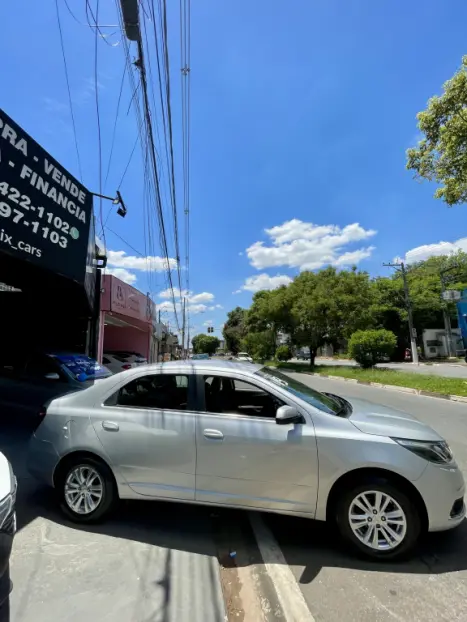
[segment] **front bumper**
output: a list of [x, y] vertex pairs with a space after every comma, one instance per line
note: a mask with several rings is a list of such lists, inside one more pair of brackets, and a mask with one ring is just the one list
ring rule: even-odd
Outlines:
[[463, 500], [465, 492], [465, 485], [463, 475], [457, 466], [445, 466], [429, 463], [421, 477], [413, 483], [419, 491], [425, 503], [428, 516], [428, 531], [440, 531], [452, 529], [459, 525], [465, 519], [466, 509]]

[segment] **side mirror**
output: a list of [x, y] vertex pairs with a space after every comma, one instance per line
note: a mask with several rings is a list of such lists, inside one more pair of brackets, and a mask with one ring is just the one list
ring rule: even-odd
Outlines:
[[295, 407], [285, 405], [278, 408], [276, 412], [276, 424], [281, 425], [285, 425], [299, 423], [305, 423], [303, 416], [299, 412]]
[[50, 380], [56, 381], [60, 379], [60, 377], [58, 373], [54, 372], [50, 373], [45, 374], [45, 379]]

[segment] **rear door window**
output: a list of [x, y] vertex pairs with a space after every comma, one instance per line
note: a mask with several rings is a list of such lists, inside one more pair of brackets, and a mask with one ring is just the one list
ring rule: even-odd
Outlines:
[[182, 374], [151, 374], [132, 380], [119, 390], [115, 402], [111, 397], [107, 402], [108, 405], [116, 405], [120, 406], [162, 410], [186, 410], [188, 407], [188, 398], [189, 376]]

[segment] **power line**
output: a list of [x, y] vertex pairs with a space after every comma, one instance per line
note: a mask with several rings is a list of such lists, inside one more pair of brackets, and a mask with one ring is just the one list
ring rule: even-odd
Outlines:
[[[100, 26], [98, 23], [99, 4], [99, 0], [97, 0], [96, 9], [96, 15], [95, 15], [90, 5], [89, 0], [86, 0], [86, 17], [89, 28], [95, 28], [96, 35], [97, 37], [97, 32], [104, 41], [107, 45], [111, 47], [115, 47], [119, 43], [112, 44], [107, 41], [107, 36], [100, 30]], [[89, 14], [90, 12], [94, 22], [94, 26], [90, 23]]]
[[[79, 24], [86, 27], [94, 28], [98, 27], [99, 28], [118, 28], [118, 25], [114, 24], [110, 24], [106, 25], [100, 24], [97, 27], [97, 24], [94, 26], [88, 22], [87, 24], [79, 20], [71, 9], [67, 1], [68, 0], [63, 0], [64, 3], [68, 11], [75, 21]], [[116, 33], [111, 33], [114, 34]]]
[[66, 58], [60, 15], [58, 3], [58, 0], [55, 0], [56, 10], [56, 14], [60, 38], [61, 49], [64, 65], [68, 97], [72, 123], [78, 166], [79, 174], [81, 182], [83, 181], [81, 162], [78, 145], [77, 134], [70, 88], [68, 69]]
[[117, 104], [116, 113], [113, 128], [111, 144], [109, 159], [104, 184], [104, 190], [107, 183], [110, 170], [113, 153], [115, 141], [116, 131], [118, 121], [120, 105], [124, 84], [127, 69], [127, 65], [125, 63], [124, 70], [122, 76]]
[[[180, 43], [181, 77], [182, 117], [182, 157], [183, 179], [183, 196], [185, 223], [185, 254], [186, 288], [190, 292], [190, 199], [189, 201], [190, 187], [190, 78], [191, 70], [190, 65], [191, 49], [191, 13], [190, 0], [180, 0]], [[189, 317], [189, 306], [187, 312], [188, 319], [187, 322], [188, 327], [190, 326]], [[190, 336], [188, 329], [188, 344], [189, 346]], [[163, 0], [165, 8], [166, 0]]]
[[114, 231], [109, 227], [106, 228], [111, 232], [111, 233], [117, 237], [138, 255], [142, 257], [145, 257], [143, 253], [139, 251], [135, 248], [125, 239], [120, 235]]
[[[156, 18], [154, 4], [154, 0], [151, 0], [150, 11], [153, 24], [154, 36], [158, 74], [160, 102], [165, 141], [165, 149], [167, 164], [167, 170], [169, 177], [170, 192], [173, 220], [175, 252], [177, 263], [178, 284], [180, 292], [182, 291], [178, 226], [178, 214], [176, 196], [175, 173], [174, 163], [172, 119], [170, 85], [170, 73], [168, 47], [166, 10], [165, 3], [163, 14], [159, 3], [159, 21], [162, 35], [158, 37], [156, 26]], [[161, 66], [158, 40], [162, 40], [162, 51], [164, 74], [165, 96], [165, 107], [163, 97], [164, 91], [162, 83]]]
[[[98, 134], [98, 151], [99, 165], [98, 169], [99, 187], [99, 194], [103, 194], [102, 185], [102, 148], [101, 125], [100, 120], [99, 97], [98, 70], [98, 28], [95, 32], [94, 59], [94, 76], [95, 98], [96, 113]], [[102, 234], [104, 245], [104, 251], [106, 248], [106, 243], [103, 216], [103, 202], [102, 197], [99, 197], [99, 214]], [[95, 20], [97, 25], [97, 23], [99, 12], [99, 0], [96, 0], [96, 15]], [[86, 2], [86, 7], [90, 6], [88, 0]]]
[[[156, 197], [156, 207], [159, 223], [163, 252], [167, 260], [167, 267], [170, 268], [166, 231], [162, 209], [159, 180], [152, 122], [151, 118], [145, 65], [143, 46], [140, 38], [138, 42], [139, 62], [139, 66], [141, 74], [144, 112], [146, 119], [146, 125], [149, 136], [149, 154], [151, 158], [155, 185]], [[175, 317], [178, 331], [180, 327], [177, 312], [171, 272], [168, 268], [168, 277], [171, 291]]]

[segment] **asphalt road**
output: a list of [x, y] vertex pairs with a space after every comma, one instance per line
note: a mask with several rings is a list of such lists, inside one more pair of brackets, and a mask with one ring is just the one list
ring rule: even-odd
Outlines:
[[[270, 516], [267, 520], [300, 587], [316, 622], [430, 622], [467, 621], [467, 521], [458, 529], [452, 532], [429, 535], [414, 558], [406, 563], [381, 564], [359, 560], [346, 552], [336, 538], [333, 530], [320, 523], [283, 517]], [[438, 399], [418, 396], [298, 374], [291, 375], [317, 389], [336, 393], [348, 398], [356, 397], [406, 411], [432, 426], [448, 440], [467, 479], [467, 406]]]
[[[423, 364], [415, 365], [411, 363], [389, 363], [379, 364], [377, 367], [388, 368], [406, 372], [457, 378], [467, 378], [467, 364], [436, 363], [434, 364]], [[316, 358], [316, 364], [323, 365], [356, 366], [356, 362], [339, 359], [334, 359]], [[293, 359], [293, 362], [304, 362]]]

